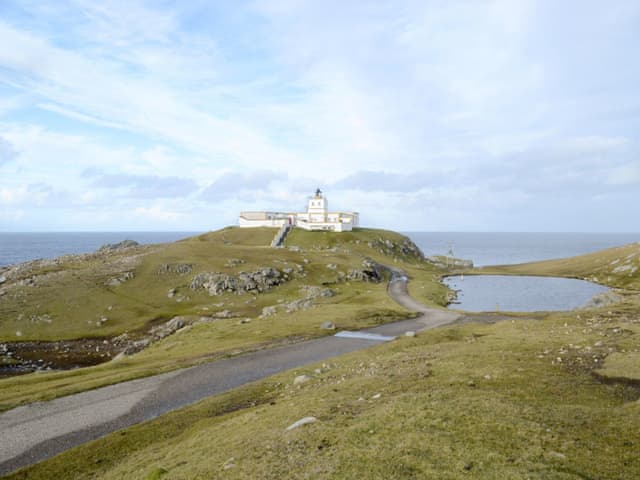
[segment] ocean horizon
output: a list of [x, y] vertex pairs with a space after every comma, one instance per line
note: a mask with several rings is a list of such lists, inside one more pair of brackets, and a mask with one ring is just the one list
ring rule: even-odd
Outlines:
[[[444, 255], [452, 253], [456, 257], [472, 260], [476, 266], [520, 263], [557, 258], [564, 258], [640, 241], [640, 232], [618, 232], [606, 233], [584, 232], [448, 232], [412, 231], [402, 233], [410, 237], [426, 255]], [[195, 231], [171, 231], [167, 232], [155, 231], [111, 231], [107, 232], [0, 232], [0, 267], [42, 258], [53, 258], [68, 254], [90, 253], [109, 243], [115, 243], [125, 240], [134, 240], [142, 244], [149, 244], [171, 242], [203, 233]]]

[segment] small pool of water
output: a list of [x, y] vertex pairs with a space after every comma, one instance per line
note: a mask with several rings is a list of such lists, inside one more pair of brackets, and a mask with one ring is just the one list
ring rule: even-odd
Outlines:
[[490, 311], [508, 311], [521, 312], [544, 311], [559, 311], [570, 310], [584, 306], [595, 295], [605, 292], [608, 288], [586, 281], [566, 278], [526, 276], [481, 275], [448, 276], [442, 281], [451, 289], [457, 291], [457, 301], [448, 308], [477, 312]]

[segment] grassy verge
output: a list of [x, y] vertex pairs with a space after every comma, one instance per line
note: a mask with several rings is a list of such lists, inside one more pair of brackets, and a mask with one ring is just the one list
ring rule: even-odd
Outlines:
[[[636, 323], [596, 313], [588, 315], [554, 314], [542, 320], [510, 320], [491, 325], [463, 325], [434, 330], [317, 365], [285, 373], [203, 401], [198, 404], [87, 444], [9, 477], [18, 478], [141, 478], [188, 479], [221, 478], [481, 478], [598, 479], [637, 478], [640, 474], [640, 462], [636, 453], [640, 423], [639, 390], [629, 385], [600, 383], [591, 372], [608, 352], [638, 348]], [[287, 432], [286, 427], [308, 415], [319, 421]], [[314, 377], [306, 383], [294, 387], [293, 378], [303, 372]], [[632, 334], [614, 333], [617, 328], [632, 330]]]

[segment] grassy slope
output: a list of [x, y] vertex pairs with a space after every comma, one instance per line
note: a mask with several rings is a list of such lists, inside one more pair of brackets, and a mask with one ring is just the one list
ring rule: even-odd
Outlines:
[[563, 259], [535, 262], [516, 265], [495, 266], [475, 269], [471, 273], [522, 274], [551, 276], [562, 276], [585, 279], [617, 288], [622, 288], [634, 290], [640, 290], [640, 242], [624, 246], [609, 249], [585, 255]]
[[[610, 348], [637, 348], [634, 336], [601, 335], [601, 331], [588, 331], [588, 321], [572, 315], [559, 315], [540, 321], [507, 321], [492, 325], [463, 325], [435, 330], [339, 358], [328, 364], [290, 371], [225, 394], [209, 398], [196, 405], [82, 446], [11, 477], [35, 479], [61, 478], [88, 479], [150, 478], [177, 479], [243, 478], [395, 478], [606, 479], [639, 478], [640, 460], [637, 455], [640, 409], [637, 390], [627, 386], [601, 384], [593, 380], [587, 365]], [[286, 426], [310, 414], [320, 421], [286, 432]], [[291, 384], [295, 375], [309, 373], [315, 378], [299, 387]]]
[[[640, 426], [640, 389], [625, 382], [601, 383], [594, 374], [609, 355], [616, 368], [625, 354], [639, 356], [640, 306], [631, 294], [623, 304], [590, 311], [555, 313], [538, 320], [516, 319], [489, 325], [466, 324], [443, 328], [342, 357], [328, 364], [287, 372], [233, 391], [85, 445], [15, 475], [10, 478], [143, 478], [185, 479], [212, 478], [388, 478], [615, 479], [640, 478], [640, 460], [637, 455]], [[591, 276], [588, 263], [595, 269], [604, 263], [595, 256], [571, 260], [585, 269], [573, 276]], [[312, 414], [320, 421], [289, 432], [284, 429], [296, 420]], [[291, 385], [294, 377], [305, 372], [315, 378], [299, 387]], [[637, 285], [639, 272], [625, 282], [625, 286]], [[520, 273], [540, 274], [520, 266]], [[562, 273], [546, 266], [546, 274]]]
[[[169, 319], [174, 315], [201, 315], [223, 310], [233, 311], [235, 317], [197, 325], [168, 337], [135, 355], [93, 367], [61, 372], [42, 372], [0, 380], [0, 411], [27, 402], [43, 400], [129, 379], [153, 374], [275, 344], [330, 334], [318, 327], [324, 320], [332, 320], [339, 328], [357, 329], [408, 317], [408, 313], [388, 298], [385, 284], [350, 282], [329, 285], [338, 294], [334, 297], [317, 299], [312, 309], [289, 313], [282, 311], [270, 317], [258, 318], [263, 307], [303, 297], [300, 286], [334, 282], [337, 271], [362, 267], [362, 259], [366, 256], [412, 270], [413, 274], [427, 286], [421, 292], [434, 300], [443, 301], [443, 286], [431, 280], [435, 272], [427, 264], [416, 266], [414, 258], [382, 253], [367, 243], [380, 238], [400, 242], [404, 237], [395, 233], [376, 230], [361, 230], [347, 234], [336, 234], [295, 231], [289, 243], [301, 247], [301, 252], [263, 247], [274, 235], [274, 229], [246, 229], [230, 228], [154, 248], [136, 269], [136, 278], [112, 290], [119, 294], [117, 303], [110, 297], [113, 293], [104, 286], [90, 305], [114, 303], [113, 311], [125, 311], [121, 304], [132, 305], [138, 312], [108, 323], [121, 329], [138, 327], [151, 318]], [[270, 265], [280, 269], [296, 264], [304, 266], [306, 276], [289, 282], [266, 293], [255, 296], [230, 294], [214, 297], [187, 289], [190, 279], [200, 271], [236, 272], [242, 270], [249, 271]], [[188, 275], [155, 275], [158, 266], [164, 263], [192, 263], [195, 271]], [[180, 303], [166, 297], [167, 290], [177, 286], [179, 294], [190, 298]], [[56, 329], [62, 322], [54, 322], [46, 334], [52, 336], [69, 330], [65, 328]], [[246, 262], [233, 268], [224, 266], [230, 258], [240, 258]], [[69, 323], [85, 315], [76, 311], [69, 314]], [[252, 318], [251, 323], [239, 324], [239, 319]], [[327, 264], [336, 264], [336, 270], [327, 268]], [[85, 328], [86, 322], [78, 322], [78, 328]]]

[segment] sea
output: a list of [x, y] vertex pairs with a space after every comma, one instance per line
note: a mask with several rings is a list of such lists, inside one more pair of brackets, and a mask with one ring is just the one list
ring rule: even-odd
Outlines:
[[117, 243], [124, 240], [134, 240], [141, 244], [149, 244], [171, 242], [191, 236], [196, 235], [201, 232], [70, 232], [24, 233], [14, 232], [6, 233], [0, 232], [0, 266], [8, 265], [38, 259], [52, 258], [68, 254], [77, 254], [94, 252], [103, 245]]
[[571, 257], [640, 241], [640, 233], [562, 233], [470, 232], [405, 232], [422, 250], [427, 255], [451, 255], [457, 258], [472, 260], [475, 266], [514, 264], [551, 259]]
[[[519, 263], [556, 258], [568, 257], [640, 241], [640, 233], [516, 233], [494, 232], [405, 232], [422, 250], [427, 255], [444, 255], [451, 254], [456, 257], [472, 260], [476, 266]], [[126, 239], [134, 240], [142, 244], [148, 244], [170, 242], [198, 234], [202, 232], [75, 232], [53, 233], [0, 233], [0, 266], [4, 266], [41, 258], [51, 258], [67, 254], [76, 254], [93, 252], [105, 244], [116, 243]]]

